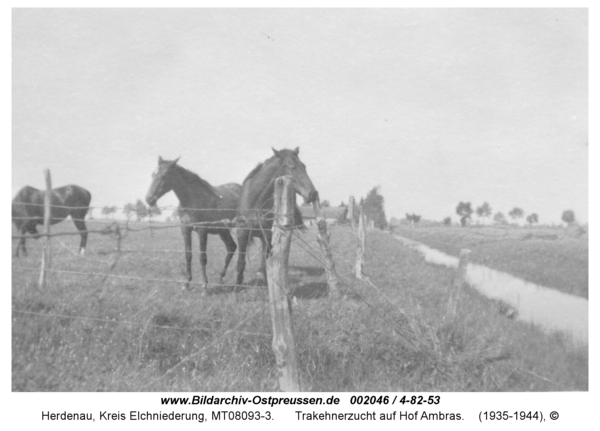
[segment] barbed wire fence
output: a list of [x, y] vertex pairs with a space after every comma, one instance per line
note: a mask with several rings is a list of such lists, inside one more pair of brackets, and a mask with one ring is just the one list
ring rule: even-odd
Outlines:
[[[366, 232], [373, 229], [360, 210], [358, 227], [354, 225], [354, 201], [351, 197], [348, 217], [351, 221], [351, 228], [356, 238], [357, 258], [355, 263], [343, 262], [350, 268], [355, 267], [354, 278], [366, 284], [377, 294], [382, 302], [392, 306], [401, 315], [402, 321], [392, 320], [383, 307], [368, 299], [355, 288], [352, 281], [342, 276], [336, 269], [332, 257], [332, 250], [324, 250], [326, 240], [328, 247], [329, 237], [326, 221], [321, 217], [317, 221], [319, 235], [317, 241], [321, 247], [321, 253], [299, 234], [297, 229], [282, 230], [283, 237], [289, 236], [289, 240], [305, 254], [311, 257], [327, 274], [329, 291], [336, 297], [340, 296], [336, 290], [338, 285], [342, 285], [345, 291], [343, 297], [351, 297], [360, 300], [386, 321], [394, 332], [409, 346], [431, 360], [434, 367], [441, 373], [450, 377], [444, 370], [439, 369], [435, 359], [421, 348], [418, 341], [420, 330], [415, 320], [373, 283], [364, 271], [364, 259], [366, 255]], [[127, 221], [93, 221], [97, 223], [106, 223], [101, 229], [85, 229], [85, 233], [109, 237], [115, 241], [115, 247], [109, 252], [115, 255], [113, 261], [93, 258], [107, 265], [105, 272], [69, 270], [45, 267], [42, 271], [63, 275], [100, 277], [103, 284], [108, 278], [116, 279], [135, 280], [140, 282], [179, 283], [184, 282], [179, 279], [145, 277], [112, 273], [125, 253], [183, 253], [183, 250], [163, 249], [126, 249], [121, 246], [126, 237], [148, 231], [152, 234], [155, 230], [178, 229], [185, 227], [207, 227], [245, 229], [257, 229], [245, 227], [242, 220], [222, 220], [200, 223], [149, 222], [143, 223]], [[173, 372], [185, 362], [221, 340], [229, 334], [234, 333], [248, 320], [263, 313], [268, 309], [285, 305], [293, 294], [284, 287], [284, 295], [277, 299], [272, 298], [256, 312], [216, 338], [211, 344], [203, 347], [187, 356], [167, 370], [158, 380]], [[135, 322], [109, 320], [85, 316], [70, 316], [54, 313], [41, 313], [28, 310], [13, 309], [14, 313], [52, 318], [66, 318], [126, 325], [142, 326], [181, 331], [183, 328]], [[50, 233], [46, 228], [43, 232], [32, 237], [55, 238], [70, 254], [77, 255], [60, 241], [59, 237], [79, 235], [83, 232], [60, 232]], [[32, 272], [40, 270], [32, 266], [15, 265], [13, 261], [13, 270]], [[249, 289], [253, 287], [248, 285], [240, 286], [226, 283], [225, 287]], [[13, 240], [19, 240], [29, 235], [12, 235]], [[161, 210], [172, 210], [181, 207], [165, 206]], [[221, 284], [208, 284], [208, 288], [221, 287]], [[191, 211], [210, 211], [204, 209], [186, 208]], [[199, 281], [189, 281], [194, 285], [205, 285]], [[299, 385], [290, 388], [298, 390]], [[319, 211], [315, 206], [315, 215]], [[340, 254], [336, 254], [336, 259], [340, 258]], [[269, 215], [275, 219], [277, 215]]]

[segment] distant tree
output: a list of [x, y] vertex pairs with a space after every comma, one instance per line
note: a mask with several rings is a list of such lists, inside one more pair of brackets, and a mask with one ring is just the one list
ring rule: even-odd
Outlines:
[[152, 206], [147, 209], [148, 212], [147, 215], [151, 221], [154, 216], [159, 216], [163, 213], [162, 212], [157, 206]]
[[101, 214], [108, 217], [109, 216], [112, 214], [117, 212], [117, 207], [115, 206], [107, 206], [109, 205], [105, 206], [101, 209]]
[[419, 222], [421, 218], [421, 215], [418, 215], [413, 213], [413, 214], [410, 215], [410, 220], [415, 224]]
[[135, 212], [136, 218], [138, 222], [148, 216], [148, 209], [144, 203], [139, 199], [138, 199], [135, 205]]
[[516, 207], [512, 209], [508, 214], [512, 219], [516, 221], [524, 216], [524, 210], [518, 207]]
[[418, 223], [420, 221], [421, 217], [421, 215], [413, 214], [415, 213], [411, 214], [406, 213], [406, 220], [412, 224]]
[[464, 202], [460, 201], [456, 208], [456, 213], [460, 216], [461, 216], [460, 222], [462, 227], [466, 226], [467, 219], [470, 219], [473, 212], [470, 202]]
[[576, 219], [575, 220], [575, 216], [574, 211], [570, 210], [565, 210], [562, 215], [562, 221], [570, 225], [574, 224]]
[[501, 212], [497, 212], [494, 216], [493, 219], [496, 224], [504, 224], [506, 223], [506, 219], [505, 215]]
[[476, 209], [476, 213], [479, 218], [481, 219], [485, 219], [491, 216], [492, 212], [492, 208], [490, 206], [487, 202], [484, 202], [481, 206]]
[[446, 226], [450, 226], [451, 224], [451, 217], [447, 217], [443, 219], [443, 224]]
[[177, 207], [173, 209], [171, 217], [173, 221], [175, 221], [179, 220], [179, 207], [178, 209]]
[[321, 203], [321, 207], [330, 207], [330, 202], [328, 200], [324, 200], [319, 203]]
[[123, 212], [125, 215], [128, 221], [136, 211], [136, 209], [134, 205], [130, 203], [127, 203], [124, 207]]
[[340, 207], [345, 207], [343, 208], [347, 207], [347, 204], [346, 204], [342, 201], [339, 206]]
[[366, 216], [367, 220], [373, 220], [376, 227], [382, 230], [386, 228], [388, 224], [386, 218], [384, 208], [384, 197], [379, 192], [380, 187], [376, 186], [370, 191], [364, 199], [361, 198], [361, 204]]
[[531, 225], [535, 224], [533, 223], [538, 223], [538, 215], [535, 213], [533, 213], [528, 216], [527, 215], [526, 221]]

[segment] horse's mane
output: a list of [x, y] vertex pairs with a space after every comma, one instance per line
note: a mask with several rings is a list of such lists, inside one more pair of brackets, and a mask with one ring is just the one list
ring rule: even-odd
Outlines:
[[217, 197], [222, 197], [213, 186], [207, 181], [203, 179], [197, 174], [179, 165], [175, 165], [179, 172], [187, 182], [195, 182], [200, 184], [200, 186], [208, 190], [209, 192]]
[[250, 179], [258, 172], [261, 170], [264, 164], [265, 163], [259, 163], [247, 176], [244, 180], [243, 182], [245, 182]]
[[264, 162], [258, 164], [247, 176], [244, 180], [243, 182], [245, 182], [255, 176], [261, 169], [269, 164], [275, 159], [276, 159], [276, 156], [272, 156]]

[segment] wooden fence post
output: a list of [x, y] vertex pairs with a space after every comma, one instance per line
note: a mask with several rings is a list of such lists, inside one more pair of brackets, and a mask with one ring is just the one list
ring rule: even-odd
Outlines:
[[459, 262], [455, 276], [453, 282], [453, 289], [460, 289], [465, 281], [466, 269], [471, 251], [472, 250], [466, 249], [461, 249], [460, 254]]
[[330, 236], [327, 228], [325, 219], [322, 217], [320, 205], [320, 201], [313, 201], [313, 208], [318, 228], [317, 240], [323, 253], [325, 262], [325, 269], [329, 291], [333, 296], [338, 297], [340, 296], [340, 291], [338, 285], [338, 280], [335, 273], [335, 263], [333, 259], [330, 247]]
[[457, 303], [458, 303], [462, 287], [465, 281], [466, 275], [466, 271], [471, 250], [467, 249], [461, 249], [459, 261], [453, 282], [452, 284], [448, 306], [448, 314], [451, 323], [453, 321], [455, 316]]
[[49, 169], [44, 169], [44, 174], [46, 186], [46, 191], [44, 197], [44, 227], [43, 248], [41, 264], [41, 270], [38, 285], [40, 289], [46, 288], [45, 287], [47, 276], [47, 271], [50, 267], [50, 240], [51, 210], [51, 192], [52, 188], [51, 181], [51, 175]]
[[350, 221], [353, 232], [356, 232], [356, 226], [354, 216], [355, 206], [354, 197], [350, 195], [349, 199], [347, 217]]
[[357, 255], [355, 267], [355, 274], [357, 278], [362, 280], [365, 276], [363, 271], [364, 267], [364, 258], [366, 247], [366, 240], [367, 232], [366, 219], [362, 206], [360, 209], [359, 221], [357, 233]]
[[273, 331], [272, 347], [275, 355], [279, 378], [279, 386], [282, 391], [300, 391], [299, 376], [292, 325], [291, 304], [289, 299], [288, 272], [289, 255], [294, 221], [295, 194], [292, 183], [292, 177], [287, 175], [276, 179], [275, 184], [275, 218], [273, 226], [273, 233], [271, 254], [267, 260], [267, 276]]

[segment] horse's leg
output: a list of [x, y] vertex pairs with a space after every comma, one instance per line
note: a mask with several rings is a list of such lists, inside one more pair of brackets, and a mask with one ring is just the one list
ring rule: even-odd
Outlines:
[[237, 276], [236, 283], [236, 290], [240, 288], [243, 284], [243, 280], [244, 278], [243, 274], [245, 269], [246, 261], [246, 253], [250, 236], [250, 230], [245, 227], [240, 227], [237, 229], [238, 247]]
[[191, 231], [192, 233], [192, 228], [187, 226], [182, 226], [181, 229], [184, 241], [184, 250], [186, 265], [186, 269], [187, 281], [184, 286], [187, 291], [190, 287], [190, 282], [192, 279], [192, 272], [191, 268], [192, 258], [192, 252], [191, 248], [192, 242]]
[[207, 260], [207, 246], [208, 230], [202, 228], [197, 230], [199, 236], [200, 248], [200, 260], [202, 276], [204, 292], [206, 292], [208, 288], [208, 280], [206, 272]]
[[78, 213], [72, 213], [71, 217], [76, 227], [80, 233], [81, 237], [79, 252], [82, 256], [85, 252], [86, 247], [88, 232], [87, 234], [87, 229], [84, 221], [85, 213], [82, 214]]
[[19, 230], [18, 230], [21, 237], [18, 242], [15, 254], [16, 257], [19, 257], [21, 249], [23, 254], [26, 258], [27, 254], [25, 243], [26, 239], [25, 235], [27, 231], [27, 226], [26, 224], [22, 226], [21, 226]]
[[22, 238], [20, 239], [19, 246], [22, 251], [24, 256], [28, 255], [25, 245], [26, 240], [25, 235], [26, 233], [30, 233], [34, 239], [40, 238], [40, 234], [37, 230], [36, 221], [29, 221], [21, 228], [21, 232]]
[[223, 230], [219, 232], [220, 239], [224, 242], [227, 252], [224, 267], [220, 275], [220, 283], [223, 284], [223, 280], [226, 274], [229, 265], [235, 253], [237, 247], [233, 239], [229, 230]]

